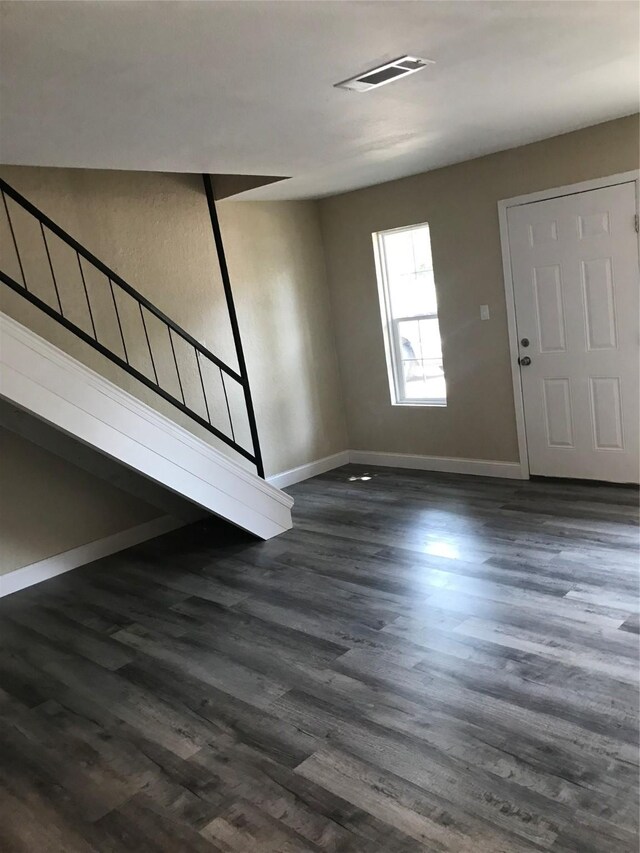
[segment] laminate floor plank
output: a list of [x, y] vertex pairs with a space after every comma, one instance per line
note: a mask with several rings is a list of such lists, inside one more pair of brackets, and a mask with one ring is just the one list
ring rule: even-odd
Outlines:
[[[572, 773], [545, 750], [544, 745], [529, 737], [518, 739], [518, 746], [523, 752], [522, 758], [513, 750], [514, 736], [494, 731], [486, 736], [481, 727], [450, 715], [443, 709], [425, 709], [413, 701], [400, 701], [392, 693], [378, 694], [377, 705], [364, 704], [345, 691], [339, 696], [332, 692], [329, 700], [320, 695], [292, 694], [280, 700], [275, 710], [293, 722], [308, 728], [330, 743], [339, 744], [365, 758], [372, 756], [371, 745], [379, 752], [386, 752], [389, 743], [395, 744], [389, 752], [404, 755], [402, 763], [396, 765], [395, 774], [407, 777], [406, 741], [420, 757], [417, 763], [429, 777], [437, 778], [448, 767], [456, 773], [456, 766], [464, 768], [467, 778], [490, 779], [493, 789], [504, 779], [574, 808], [605, 810], [623, 823], [628, 823], [629, 817], [625, 799], [619, 797], [618, 776], [614, 776], [595, 759], [592, 769], [600, 764], [600, 779], [597, 791], [590, 788], [585, 773], [579, 778], [566, 778], [560, 773]], [[626, 773], [626, 784], [633, 787], [634, 778]], [[441, 778], [433, 795], [444, 788]], [[473, 807], [485, 808], [481, 801]], [[354, 707], [360, 712], [354, 715]]]
[[631, 488], [562, 481], [518, 481], [349, 465], [290, 488], [295, 500], [293, 530], [263, 543], [215, 518], [194, 524], [5, 598], [0, 603], [0, 849], [18, 853], [503, 853], [638, 853], [638, 663], [639, 659], [638, 490]]

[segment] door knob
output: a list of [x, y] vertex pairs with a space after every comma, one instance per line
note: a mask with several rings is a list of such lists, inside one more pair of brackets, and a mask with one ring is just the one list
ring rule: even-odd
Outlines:
[[528, 355], [518, 359], [518, 362], [520, 366], [529, 366], [531, 363], [531, 359]]

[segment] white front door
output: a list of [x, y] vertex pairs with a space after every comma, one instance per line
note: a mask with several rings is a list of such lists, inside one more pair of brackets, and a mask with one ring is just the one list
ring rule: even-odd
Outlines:
[[633, 182], [510, 207], [507, 214], [530, 474], [624, 482], [639, 482], [639, 281], [638, 240], [635, 228], [636, 198]]

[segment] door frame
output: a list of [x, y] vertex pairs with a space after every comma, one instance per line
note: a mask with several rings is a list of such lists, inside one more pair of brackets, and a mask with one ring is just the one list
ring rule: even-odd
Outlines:
[[[608, 187], [626, 183], [635, 183], [636, 215], [640, 215], [640, 170], [630, 171], [535, 192], [497, 201], [506, 310], [507, 316], [509, 347], [515, 411], [520, 470], [522, 479], [530, 479], [530, 471], [525, 419], [523, 391], [518, 360], [519, 352], [513, 279], [507, 217], [509, 208]], [[638, 256], [640, 265], [640, 234], [638, 234]]]

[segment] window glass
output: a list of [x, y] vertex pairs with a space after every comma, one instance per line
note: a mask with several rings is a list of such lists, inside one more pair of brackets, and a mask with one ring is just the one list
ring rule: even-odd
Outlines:
[[436, 286], [432, 260], [429, 228], [427, 224], [374, 234], [374, 244], [377, 254], [380, 301], [383, 318], [392, 400], [396, 404], [446, 405], [446, 390], [438, 316]]

